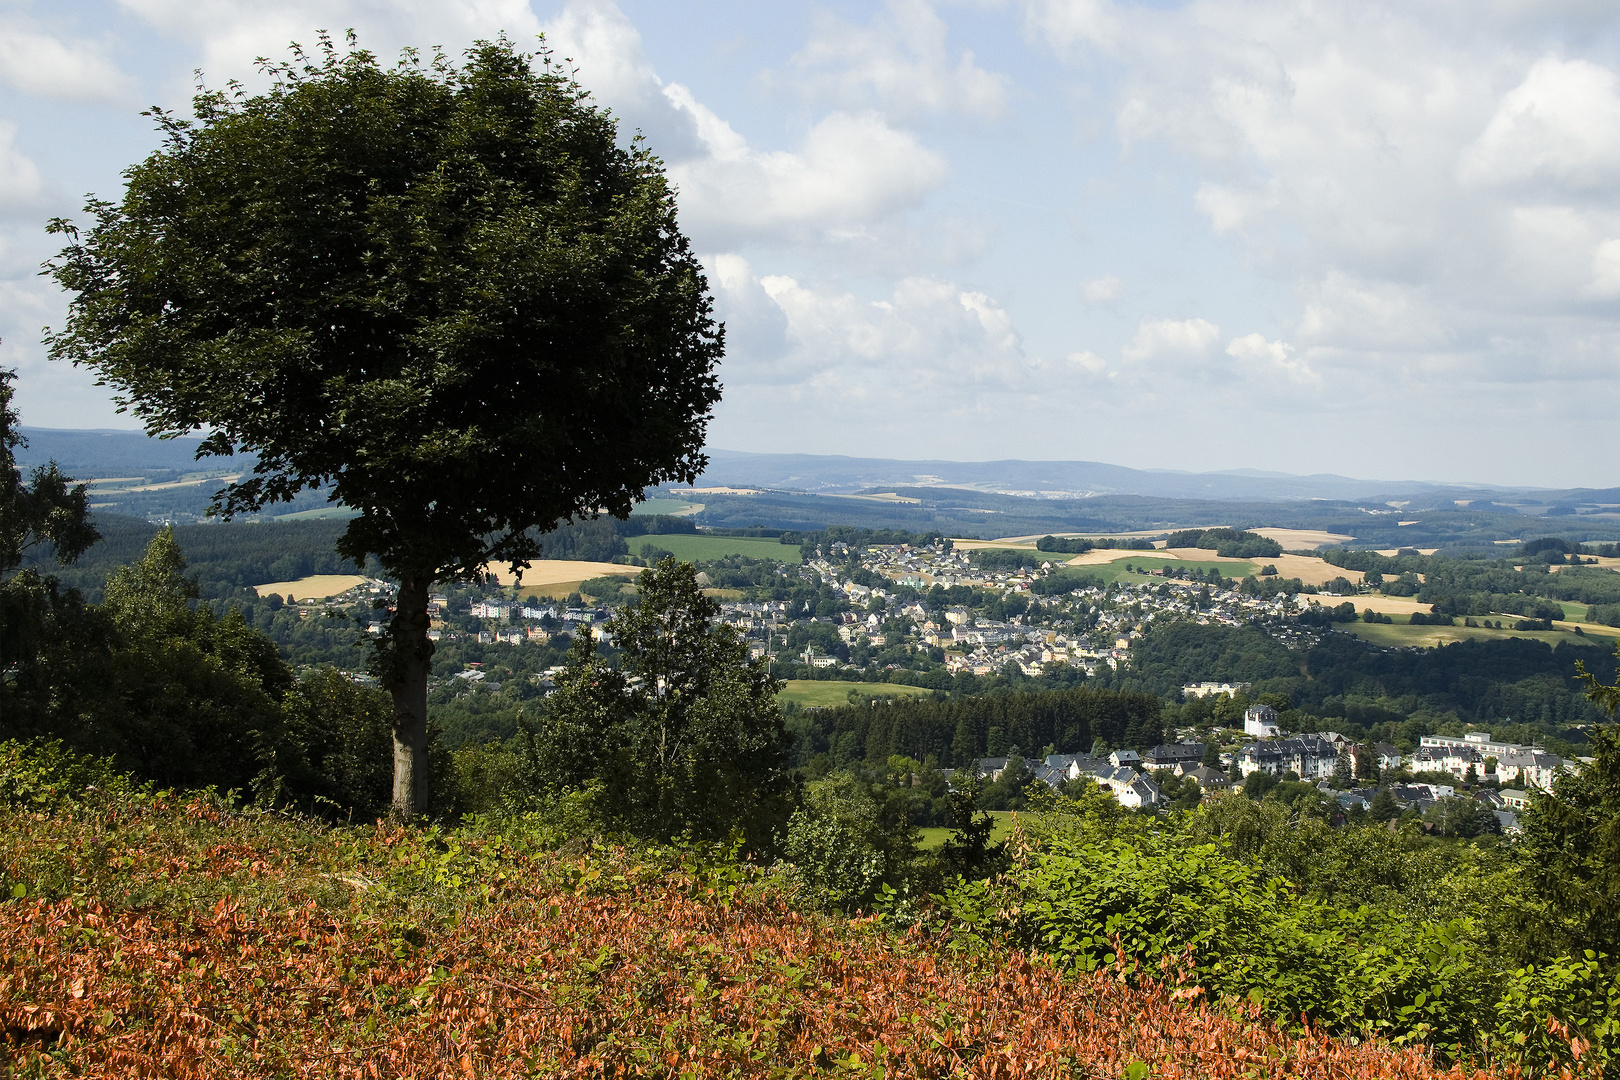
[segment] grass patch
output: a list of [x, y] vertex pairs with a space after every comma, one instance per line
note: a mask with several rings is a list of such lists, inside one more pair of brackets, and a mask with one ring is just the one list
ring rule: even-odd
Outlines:
[[785, 545], [772, 538], [714, 536], [698, 534], [662, 534], [627, 538], [632, 554], [639, 555], [643, 544], [649, 544], [670, 552], [680, 561], [695, 562], [717, 559], [732, 555], [740, 555], [754, 559], [796, 563], [800, 562], [800, 548], [796, 545]]
[[[954, 830], [947, 827], [925, 827], [918, 830], [920, 835], [919, 846], [924, 851], [939, 850]], [[991, 842], [999, 842], [1004, 839], [1011, 833], [1014, 821], [1014, 813], [1009, 811], [987, 811], [993, 819], [993, 827], [991, 835]]]
[[896, 684], [833, 680], [787, 680], [778, 700], [806, 706], [829, 707], [849, 704], [852, 690], [864, 700], [883, 697], [920, 696], [933, 693], [925, 688]]
[[[1068, 567], [1068, 569], [1094, 575], [1106, 583], [1121, 582], [1128, 584], [1139, 584], [1166, 580], [1160, 576], [1141, 572], [1145, 569], [1175, 568], [1191, 572], [1206, 573], [1213, 569], [1224, 577], [1238, 579], [1256, 574], [1261, 564], [1253, 562], [1234, 562], [1147, 557], [1138, 554], [1121, 556], [1108, 562]], [[1125, 570], [1127, 563], [1136, 568], [1132, 571]]]

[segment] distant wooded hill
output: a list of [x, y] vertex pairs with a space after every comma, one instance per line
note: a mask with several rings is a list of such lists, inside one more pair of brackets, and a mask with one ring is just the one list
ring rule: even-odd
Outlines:
[[[814, 531], [836, 524], [980, 538], [1070, 533], [1103, 533], [1215, 526], [1311, 529], [1352, 536], [1354, 546], [1493, 550], [1498, 542], [1552, 535], [1579, 542], [1620, 540], [1620, 489], [1539, 490], [1255, 472], [1193, 473], [1139, 470], [1093, 462], [982, 462], [912, 461], [807, 455], [771, 455], [712, 450], [710, 467], [689, 498], [705, 506], [693, 519], [699, 526], [733, 529], [754, 527]], [[170, 487], [190, 472], [251, 469], [251, 457], [193, 459], [199, 439], [156, 440], [135, 432], [23, 428], [30, 445], [17, 456], [25, 466], [53, 459], [79, 479], [142, 477], [143, 483], [96, 484], [92, 498], [100, 511], [154, 520], [192, 521], [203, 513], [219, 479]], [[324, 495], [310, 491], [292, 505], [268, 509], [266, 516], [325, 511]]]

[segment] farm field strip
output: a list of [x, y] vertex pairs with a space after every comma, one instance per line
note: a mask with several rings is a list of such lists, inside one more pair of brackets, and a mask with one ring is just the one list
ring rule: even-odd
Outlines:
[[783, 544], [771, 538], [718, 536], [678, 533], [651, 535], [627, 538], [632, 554], [638, 556], [644, 543], [670, 552], [680, 561], [693, 562], [717, 559], [732, 555], [740, 555], [750, 558], [795, 563], [800, 562], [800, 548], [796, 545]]
[[341, 594], [366, 583], [370, 579], [359, 575], [313, 575], [300, 579], [262, 584], [254, 586], [261, 597], [272, 593], [283, 596], [291, 595], [297, 600], [324, 600]]
[[780, 700], [805, 706], [820, 707], [842, 706], [849, 703], [849, 693], [853, 690], [864, 699], [887, 697], [924, 696], [933, 692], [924, 688], [896, 684], [863, 682], [840, 680], [786, 680], [783, 691], [778, 695]]

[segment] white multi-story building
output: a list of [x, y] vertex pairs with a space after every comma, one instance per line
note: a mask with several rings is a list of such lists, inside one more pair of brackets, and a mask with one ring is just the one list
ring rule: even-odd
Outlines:
[[1249, 707], [1244, 714], [1244, 726], [1245, 734], [1257, 738], [1275, 738], [1281, 735], [1277, 712], [1270, 705], [1258, 704]]
[[[1413, 756], [1413, 768], [1420, 771], [1426, 768], [1449, 772], [1461, 778], [1472, 765], [1477, 777], [1494, 776], [1501, 782], [1550, 789], [1556, 776], [1567, 767], [1562, 757], [1531, 746], [1493, 740], [1489, 732], [1479, 731], [1460, 736], [1428, 735], [1421, 737], [1419, 750]], [[1489, 772], [1489, 758], [1496, 758], [1494, 772]]]
[[1200, 683], [1184, 685], [1182, 691], [1184, 698], [1203, 697], [1214, 696], [1224, 694], [1235, 697], [1238, 693], [1249, 688], [1250, 684], [1245, 682], [1234, 683], [1226, 682], [1200, 682]]

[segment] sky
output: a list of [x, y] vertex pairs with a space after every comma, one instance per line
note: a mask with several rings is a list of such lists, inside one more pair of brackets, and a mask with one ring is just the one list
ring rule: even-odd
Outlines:
[[17, 404], [27, 426], [136, 428], [89, 372], [46, 361], [41, 327], [60, 326], [68, 299], [37, 272], [60, 244], [43, 229], [52, 216], [80, 217], [86, 194], [117, 199], [121, 171], [158, 147], [147, 106], [186, 110], [197, 81], [265, 86], [253, 61], [352, 27], [363, 46], [389, 57], [405, 46], [451, 50], [503, 33], [527, 49], [543, 40], [629, 133], [642, 131], [677, 187], [681, 224], [702, 257], [729, 342], [708, 441], [722, 449], [908, 458], [1096, 460], [1142, 468], [1246, 469], [1565, 487], [1620, 485], [1620, 3], [1609, 0], [1234, 0], [901, 0], [791, 4], [709, 0], [0, 0], [0, 365], [19, 370]]

